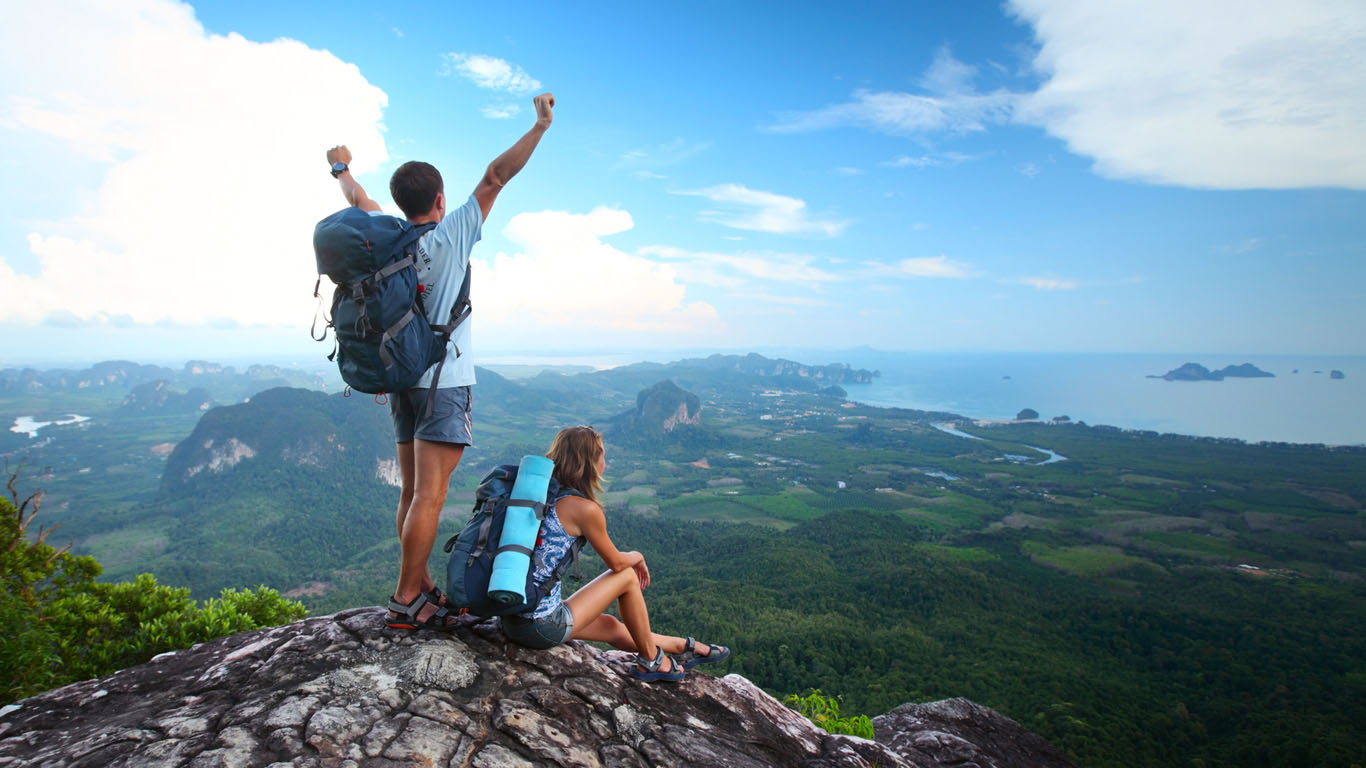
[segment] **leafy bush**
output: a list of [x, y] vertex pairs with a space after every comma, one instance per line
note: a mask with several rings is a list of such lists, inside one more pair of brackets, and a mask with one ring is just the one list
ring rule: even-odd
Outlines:
[[44, 541], [54, 529], [41, 530], [31, 540], [26, 533], [41, 503], [41, 491], [19, 503], [11, 478], [10, 490], [15, 502], [0, 497], [0, 624], [8, 628], [0, 646], [0, 705], [61, 685], [102, 675], [149, 660], [154, 655], [245, 630], [271, 626], [303, 618], [307, 613], [301, 603], [283, 598], [277, 591], [263, 586], [243, 591], [228, 589], [201, 605], [190, 598], [190, 590], [158, 584], [154, 577], [144, 573], [131, 582], [97, 583], [102, 566], [93, 558], [55, 549]]
[[874, 729], [871, 721], [865, 714], [841, 719], [839, 710], [842, 697], [832, 697], [824, 695], [820, 689], [809, 689], [807, 696], [789, 695], [784, 700], [784, 704], [797, 711], [831, 734], [841, 734], [857, 736], [870, 740], [874, 738]]

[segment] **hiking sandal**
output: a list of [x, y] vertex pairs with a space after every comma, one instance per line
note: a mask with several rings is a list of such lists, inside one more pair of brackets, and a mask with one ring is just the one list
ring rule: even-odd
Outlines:
[[386, 609], [396, 615], [386, 618], [385, 627], [410, 630], [430, 629], [440, 631], [453, 631], [456, 627], [452, 614], [444, 607], [436, 606], [436, 611], [424, 621], [417, 618], [423, 607], [429, 603], [436, 605], [430, 598], [428, 594], [420, 592], [412, 601], [406, 604], [399, 602], [396, 597], [391, 597]]
[[686, 637], [683, 654], [679, 657], [682, 661], [683, 670], [687, 670], [703, 664], [723, 661], [730, 657], [730, 650], [726, 647], [713, 644], [709, 644], [709, 653], [705, 656], [696, 654], [694, 650], [696, 641], [693, 637]]
[[676, 682], [682, 680], [685, 676], [686, 672], [678, 662], [670, 657], [671, 665], [670, 671], [660, 671], [663, 661], [667, 656], [657, 645], [654, 659], [647, 659], [640, 655], [636, 655], [635, 664], [630, 670], [631, 676], [644, 682], [654, 682], [659, 681]]

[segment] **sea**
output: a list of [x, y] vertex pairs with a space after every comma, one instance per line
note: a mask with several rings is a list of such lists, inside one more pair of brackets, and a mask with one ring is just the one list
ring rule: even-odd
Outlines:
[[[976, 419], [1012, 419], [1025, 408], [1037, 411], [1043, 420], [1065, 415], [1074, 421], [1167, 433], [1261, 441], [1366, 446], [1366, 357], [1343, 356], [1140, 354], [1073, 354], [888, 352], [863, 349], [839, 353], [829, 361], [793, 357], [803, 362], [843, 362], [882, 373], [870, 384], [844, 384], [851, 400], [873, 405], [949, 412]], [[1227, 378], [1221, 381], [1167, 381], [1157, 377], [1190, 361], [1212, 370], [1247, 362], [1275, 375], [1271, 378]], [[1344, 379], [1330, 378], [1333, 370], [1342, 371]]]
[[[840, 363], [881, 372], [871, 384], [843, 384], [852, 400], [872, 405], [947, 412], [974, 419], [1010, 420], [1025, 408], [1037, 411], [1043, 420], [1065, 415], [1074, 421], [1165, 433], [1274, 442], [1366, 446], [1366, 357], [1355, 356], [1051, 353], [887, 351], [861, 347], [844, 350], [762, 348], [751, 351], [808, 364]], [[496, 369], [499, 364], [520, 367], [519, 375], [531, 375], [538, 366], [565, 370], [604, 369], [646, 360], [663, 363], [689, 357], [704, 357], [718, 350], [642, 351], [550, 356], [535, 352], [480, 361]], [[1184, 382], [1156, 378], [1191, 361], [1212, 370], [1248, 363], [1274, 375], [1269, 378], [1228, 378], [1221, 381]], [[1341, 371], [1345, 378], [1331, 379], [1333, 370]], [[732, 350], [725, 354], [742, 354], [752, 350]]]

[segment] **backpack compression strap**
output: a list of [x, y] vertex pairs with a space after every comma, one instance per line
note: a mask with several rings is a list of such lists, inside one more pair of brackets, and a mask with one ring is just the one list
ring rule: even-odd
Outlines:
[[[489, 545], [490, 531], [497, 508], [484, 510], [485, 517], [480, 526], [478, 538], [467, 560], [467, 566], [485, 552], [491, 549]], [[520, 506], [530, 508], [534, 511], [538, 520], [543, 520], [548, 508], [544, 502], [522, 499], [499, 499], [495, 502], [504, 509], [509, 506]], [[498, 548], [494, 554], [500, 553], [504, 551], [515, 551], [532, 556], [532, 550], [516, 545], [507, 545]]]
[[[472, 305], [469, 299], [470, 280], [471, 270], [467, 263], [466, 272], [457, 296], [457, 300], [452, 308], [449, 322], [444, 325], [435, 325], [431, 326], [433, 330], [443, 334], [446, 342], [450, 344], [454, 331], [472, 314]], [[428, 390], [428, 396], [421, 419], [427, 418], [431, 412], [441, 372], [447, 357], [444, 354], [434, 370], [432, 382]], [[457, 359], [461, 354], [459, 347], [455, 345]]]

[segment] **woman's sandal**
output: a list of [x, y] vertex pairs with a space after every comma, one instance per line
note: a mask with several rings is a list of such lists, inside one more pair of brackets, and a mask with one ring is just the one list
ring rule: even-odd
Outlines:
[[696, 642], [693, 637], [686, 637], [684, 651], [680, 657], [683, 669], [687, 670], [702, 664], [720, 662], [730, 657], [730, 650], [723, 646], [708, 644], [709, 650], [708, 655], [698, 655], [694, 650]]
[[667, 655], [657, 645], [655, 657], [649, 660], [637, 654], [635, 662], [638, 667], [634, 666], [630, 669], [631, 676], [645, 682], [652, 682], [661, 681], [674, 682], [682, 680], [685, 676], [686, 672], [676, 660], [670, 658], [671, 666], [669, 671], [659, 671]]
[[[438, 605], [431, 598], [429, 593], [419, 593], [412, 601], [406, 604], [399, 602], [396, 597], [391, 597], [387, 609], [394, 615], [387, 618], [384, 624], [390, 628], [413, 630], [430, 629], [441, 631], [452, 631], [457, 627], [453, 614], [444, 607]], [[422, 621], [418, 619], [420, 611], [429, 603], [436, 607], [436, 611]]]

